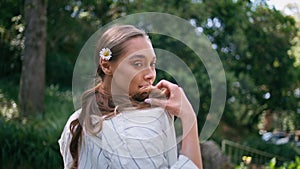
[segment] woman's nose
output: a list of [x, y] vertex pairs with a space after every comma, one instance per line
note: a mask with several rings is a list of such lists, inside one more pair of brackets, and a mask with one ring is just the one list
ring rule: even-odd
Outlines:
[[155, 78], [156, 74], [156, 72], [154, 68], [147, 68], [147, 70], [145, 70], [145, 73], [144, 78], [147, 80], [151, 80]]

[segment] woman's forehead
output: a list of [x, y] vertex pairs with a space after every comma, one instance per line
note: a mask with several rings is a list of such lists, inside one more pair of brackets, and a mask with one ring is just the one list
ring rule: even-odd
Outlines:
[[143, 36], [140, 36], [132, 38], [125, 42], [126, 44], [126, 48], [138, 49], [151, 48], [152, 48], [152, 46], [151, 41], [147, 38]]
[[125, 48], [127, 58], [138, 58], [136, 57], [143, 58], [141, 57], [146, 58], [152, 57], [150, 58], [156, 57], [155, 54], [155, 53], [150, 40], [145, 38], [146, 37], [137, 37], [131, 39], [124, 43], [128, 43], [126, 45], [126, 50]]
[[141, 60], [145, 59], [152, 59], [150, 60], [156, 59], [156, 56], [151, 52], [153, 51], [147, 50], [148, 51], [143, 50], [143, 52], [139, 51], [139, 53], [135, 53], [130, 55], [127, 57], [128, 59], [129, 60], [143, 59]]

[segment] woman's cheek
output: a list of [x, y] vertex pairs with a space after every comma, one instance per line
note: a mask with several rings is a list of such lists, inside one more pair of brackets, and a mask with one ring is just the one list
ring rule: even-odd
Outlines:
[[135, 76], [135, 78], [134, 76], [130, 82], [129, 90], [129, 94], [131, 94], [136, 93], [139, 88], [139, 85], [142, 84], [137, 76]]
[[134, 90], [136, 90], [138, 85], [138, 81], [135, 75], [136, 73], [137, 72], [128, 71], [128, 69], [123, 71], [122, 71], [116, 79], [117, 79], [117, 83], [119, 84], [118, 86], [124, 90], [129, 92], [129, 94]]

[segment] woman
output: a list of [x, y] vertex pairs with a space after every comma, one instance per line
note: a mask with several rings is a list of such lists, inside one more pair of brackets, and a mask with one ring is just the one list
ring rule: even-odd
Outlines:
[[[60, 150], [63, 157], [65, 168], [147, 168], [202, 168], [202, 164], [198, 136], [196, 117], [192, 107], [181, 88], [176, 85], [164, 80], [160, 81], [156, 86], [152, 86], [156, 76], [155, 67], [156, 57], [151, 42], [145, 32], [129, 25], [122, 25], [120, 26], [114, 26], [106, 30], [101, 37], [97, 46], [97, 55], [98, 68], [97, 73], [102, 80], [95, 87], [85, 92], [82, 97], [82, 108], [74, 113], [69, 119], [59, 140]], [[173, 123], [173, 116], [177, 117], [182, 121], [183, 135], [181, 151], [179, 157], [177, 156], [176, 141]]]

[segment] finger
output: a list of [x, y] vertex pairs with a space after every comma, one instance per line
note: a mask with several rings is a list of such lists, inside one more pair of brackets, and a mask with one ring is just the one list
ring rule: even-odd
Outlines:
[[161, 93], [168, 98], [170, 97], [170, 93], [168, 89], [166, 88], [162, 88], [161, 90], [162, 92]]
[[156, 87], [160, 89], [168, 89], [164, 91], [167, 93], [167, 96], [171, 96], [169, 95], [173, 93], [171, 92], [175, 90], [178, 88], [178, 85], [177, 85], [165, 80], [161, 80], [155, 87]]
[[156, 88], [152, 89], [149, 95], [149, 98], [166, 99], [167, 99], [169, 94], [166, 88], [164, 88], [160, 89], [155, 87]]
[[162, 80], [158, 82], [156, 86], [158, 88], [168, 88], [169, 89], [171, 87], [172, 83], [166, 80]]
[[164, 108], [166, 107], [167, 100], [164, 100], [152, 98], [148, 98], [144, 100], [144, 102], [150, 104], [152, 106], [158, 106]]

